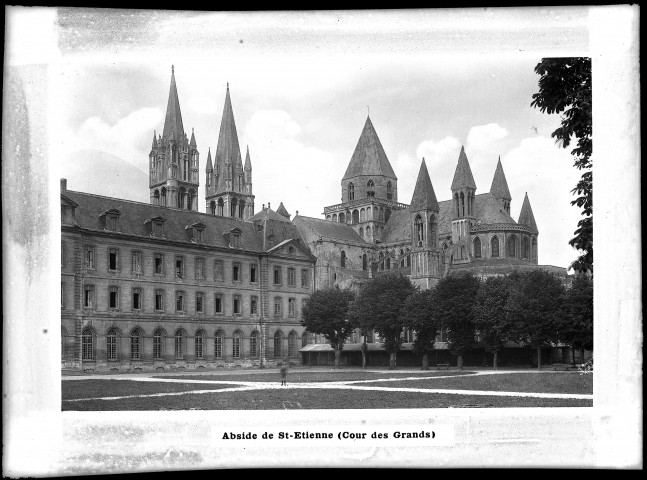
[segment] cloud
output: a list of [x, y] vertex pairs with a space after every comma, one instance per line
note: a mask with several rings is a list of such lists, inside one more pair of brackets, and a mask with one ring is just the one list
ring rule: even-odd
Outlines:
[[483, 151], [491, 150], [497, 146], [499, 140], [503, 139], [509, 134], [508, 130], [495, 123], [490, 123], [490, 124], [471, 127], [467, 137], [467, 146], [471, 149]]

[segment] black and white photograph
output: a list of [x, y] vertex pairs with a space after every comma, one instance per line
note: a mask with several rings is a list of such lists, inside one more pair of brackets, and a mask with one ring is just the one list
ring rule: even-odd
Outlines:
[[38, 477], [234, 468], [317, 467], [455, 468], [466, 467], [642, 468], [642, 345], [638, 6], [316, 11], [205, 11], [6, 6], [3, 113], [4, 409], [5, 475]]

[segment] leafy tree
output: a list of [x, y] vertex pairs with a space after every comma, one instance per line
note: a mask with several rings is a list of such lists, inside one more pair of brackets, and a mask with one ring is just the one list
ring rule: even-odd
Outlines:
[[404, 325], [400, 314], [406, 300], [415, 290], [409, 279], [402, 275], [386, 274], [375, 277], [362, 286], [356, 299], [351, 305], [349, 313], [352, 322], [365, 332], [374, 329], [384, 340], [384, 348], [390, 355], [390, 362], [389, 369], [394, 369], [396, 364], [396, 356], [402, 341], [400, 336]]
[[585, 349], [590, 351], [593, 347], [593, 282], [591, 277], [586, 274], [579, 274], [574, 276], [573, 281], [569, 289], [566, 290], [564, 297], [563, 321], [560, 330], [560, 339], [566, 343], [570, 344], [573, 349], [579, 349], [583, 358]]
[[515, 322], [515, 336], [517, 341], [528, 343], [537, 349], [537, 356], [538, 368], [541, 369], [541, 347], [550, 345], [558, 340], [558, 332], [561, 322], [563, 298], [565, 289], [559, 278], [551, 273], [544, 270], [533, 270], [519, 274], [518, 280], [511, 283], [511, 289], [506, 306], [506, 310], [511, 320]]
[[474, 311], [474, 305], [480, 282], [478, 278], [468, 273], [463, 274], [449, 275], [441, 279], [435, 287], [434, 300], [432, 307], [435, 312], [435, 317], [439, 319], [442, 325], [447, 327], [447, 340], [450, 352], [458, 357], [457, 364], [459, 369], [463, 369], [463, 354], [473, 347], [475, 334]]
[[544, 113], [552, 114], [556, 113], [561, 114], [561, 126], [550, 135], [565, 148], [570, 145], [572, 138], [577, 139], [577, 145], [571, 152], [575, 159], [575, 167], [583, 172], [579, 181], [571, 193], [578, 195], [571, 203], [581, 208], [583, 217], [578, 223], [575, 235], [569, 243], [581, 252], [578, 258], [570, 265], [574, 270], [580, 272], [593, 271], [593, 211], [592, 158], [592, 104], [591, 59], [583, 57], [574, 58], [544, 58], [535, 66], [535, 72], [540, 76], [538, 93], [533, 94], [531, 106], [538, 108]]
[[304, 303], [302, 310], [302, 318], [301, 323], [308, 332], [323, 335], [329, 342], [335, 353], [335, 367], [340, 369], [340, 357], [345, 341], [351, 334], [354, 328], [348, 317], [349, 306], [355, 297], [353, 292], [347, 289], [335, 288], [316, 290]]
[[414, 352], [422, 355], [422, 370], [428, 370], [428, 353], [434, 349], [436, 336], [440, 328], [440, 324], [437, 318], [434, 314], [433, 305], [433, 290], [422, 290], [414, 293], [408, 297], [405, 303], [403, 311], [401, 312], [403, 324], [416, 332], [416, 338], [414, 339], [413, 348]]
[[504, 344], [513, 337], [514, 325], [506, 311], [506, 306], [512, 282], [516, 279], [517, 275], [503, 277], [491, 277], [482, 282], [476, 296], [474, 309], [475, 315], [475, 326], [484, 339], [486, 351], [493, 353], [493, 368], [498, 370], [498, 355]]

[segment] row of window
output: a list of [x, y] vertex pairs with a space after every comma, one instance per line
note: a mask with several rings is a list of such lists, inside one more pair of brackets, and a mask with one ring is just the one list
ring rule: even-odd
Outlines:
[[[85, 284], [83, 292], [83, 308], [94, 309], [96, 305], [95, 285]], [[120, 288], [116, 286], [108, 286], [108, 309], [121, 310]], [[131, 296], [131, 306], [133, 311], [143, 311], [143, 288], [133, 288]], [[166, 295], [164, 289], [155, 289], [154, 294], [154, 311], [163, 312], [167, 310], [165, 303]], [[187, 308], [187, 294], [183, 291], [175, 291], [175, 313], [185, 313]], [[206, 294], [202, 292], [195, 292], [195, 314], [206, 314]], [[221, 293], [214, 293], [214, 314], [221, 315], [225, 314], [225, 296]], [[243, 303], [243, 296], [235, 293], [232, 297], [232, 309], [233, 315], [242, 315]], [[283, 297], [275, 296], [273, 312], [275, 317], [283, 316]], [[258, 296], [249, 296], [249, 315], [258, 315]], [[297, 317], [297, 298], [288, 298], [288, 317]], [[66, 295], [65, 284], [61, 284], [61, 307], [65, 309], [65, 299]]]
[[[520, 252], [522, 259], [531, 259], [532, 253], [531, 249], [535, 244], [533, 240], [532, 246], [529, 237], [522, 237], [521, 244], [521, 251], [518, 253], [517, 238], [514, 236], [510, 236], [507, 240], [506, 244], [507, 248], [507, 258], [517, 258]], [[490, 256], [495, 258], [500, 256], [499, 247], [500, 242], [498, 236], [493, 236], [490, 242], [491, 249]], [[480, 238], [476, 237], [473, 242], [474, 248], [474, 258], [482, 258], [482, 246]]]
[[[82, 333], [82, 360], [91, 361], [96, 359], [96, 335], [92, 329], [84, 329]], [[136, 329], [131, 332], [129, 339], [130, 346], [129, 359], [134, 360], [141, 360], [143, 347], [144, 335], [141, 330]], [[106, 360], [115, 361], [119, 359], [119, 337], [117, 329], [110, 329], [106, 336]], [[159, 329], [153, 333], [153, 360], [163, 360], [165, 353], [166, 336], [163, 330]], [[188, 339], [185, 331], [180, 329], [175, 332], [174, 339], [174, 359], [184, 359], [186, 354], [186, 343]], [[201, 330], [193, 337], [194, 345], [194, 359], [204, 359], [207, 339], [207, 334]], [[239, 330], [232, 335], [232, 357], [236, 359], [244, 357], [243, 346], [243, 334]], [[249, 338], [249, 348], [248, 357], [253, 358], [258, 358], [260, 354], [260, 335], [258, 331], [253, 331]], [[224, 331], [218, 330], [213, 338], [214, 346], [214, 358], [223, 359]], [[273, 356], [280, 359], [283, 355], [283, 332], [277, 329], [273, 338]], [[298, 338], [297, 333], [293, 331], [288, 334], [288, 356], [293, 356], [297, 354]], [[62, 341], [66, 341], [63, 336]]]
[[[375, 186], [373, 180], [368, 180], [366, 188], [366, 197], [375, 197]], [[351, 182], [349, 182], [347, 187], [348, 197], [348, 201], [354, 200], [355, 196], [355, 185]], [[392, 201], [393, 197], [393, 190], [392, 183], [388, 180], [387, 187], [387, 199]]]
[[[109, 272], [118, 272], [122, 271], [120, 249], [108, 247], [108, 257], [107, 268]], [[144, 257], [142, 251], [131, 251], [131, 274], [144, 274]], [[166, 272], [165, 253], [153, 253], [153, 274], [165, 276]], [[183, 255], [175, 255], [173, 271], [175, 278], [181, 279], [186, 277], [186, 261]], [[95, 247], [87, 245], [84, 248], [84, 269], [96, 269]], [[205, 257], [196, 257], [194, 267], [194, 273], [195, 279], [206, 279]], [[242, 282], [243, 274], [243, 267], [241, 262], [232, 262], [231, 269], [231, 278], [233, 282]], [[217, 258], [214, 262], [214, 281], [219, 282], [224, 281], [224, 261]], [[296, 287], [297, 283], [297, 268], [287, 267], [287, 286]], [[273, 274], [273, 285], [283, 285], [283, 267], [274, 265]], [[302, 288], [310, 288], [310, 273], [308, 269], [301, 269], [300, 283]], [[249, 265], [249, 283], [258, 283], [258, 265], [253, 263]], [[65, 247], [63, 242], [61, 251], [62, 267], [67, 261]]]

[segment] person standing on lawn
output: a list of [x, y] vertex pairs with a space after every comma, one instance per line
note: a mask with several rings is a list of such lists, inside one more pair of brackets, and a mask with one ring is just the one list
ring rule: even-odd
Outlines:
[[287, 385], [287, 372], [288, 368], [286, 363], [284, 362], [281, 367], [280, 369], [281, 377], [281, 385]]

